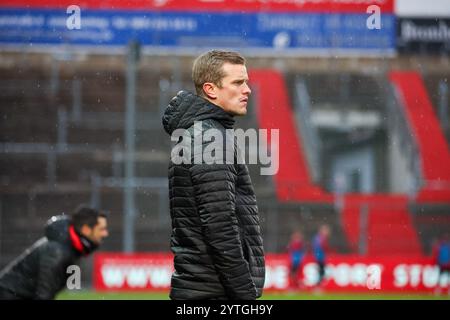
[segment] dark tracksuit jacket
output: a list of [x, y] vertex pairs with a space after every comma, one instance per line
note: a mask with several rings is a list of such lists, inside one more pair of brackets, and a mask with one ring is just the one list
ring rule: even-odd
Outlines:
[[58, 216], [49, 220], [45, 230], [45, 236], [37, 241], [22, 254], [3, 269], [0, 273], [0, 299], [53, 299], [57, 293], [65, 287], [67, 279], [71, 274], [67, 272], [67, 267], [77, 263], [81, 254], [72, 244], [69, 233], [70, 219], [64, 216]]

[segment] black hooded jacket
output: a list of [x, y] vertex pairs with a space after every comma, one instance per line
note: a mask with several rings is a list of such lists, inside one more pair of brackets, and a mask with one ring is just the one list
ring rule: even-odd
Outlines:
[[45, 231], [45, 236], [37, 241], [22, 254], [3, 269], [0, 273], [0, 298], [7, 299], [53, 299], [57, 293], [65, 287], [67, 279], [71, 275], [67, 271], [68, 266], [76, 264], [81, 253], [73, 247], [69, 233], [70, 219], [65, 216], [58, 216], [50, 219], [47, 224]]
[[[177, 145], [186, 147], [182, 152], [191, 148], [190, 161], [175, 164], [172, 156], [169, 167], [169, 192], [172, 223], [171, 248], [174, 255], [174, 265], [175, 271], [172, 276], [170, 298], [175, 299], [255, 299], [261, 296], [265, 277], [265, 269], [264, 252], [255, 193], [246, 165], [236, 163], [236, 140], [225, 134], [225, 130], [233, 128], [234, 118], [219, 107], [196, 95], [182, 90], [171, 101], [163, 117], [163, 125], [167, 133], [172, 135], [176, 129], [187, 129]], [[221, 149], [224, 156], [230, 156], [231, 162], [207, 164], [194, 161], [194, 142], [199, 132], [194, 130], [195, 121], [202, 121], [202, 133], [209, 129], [215, 129], [223, 134], [225, 145], [229, 143], [235, 147], [232, 151], [225, 147]], [[203, 141], [203, 150], [213, 143]]]

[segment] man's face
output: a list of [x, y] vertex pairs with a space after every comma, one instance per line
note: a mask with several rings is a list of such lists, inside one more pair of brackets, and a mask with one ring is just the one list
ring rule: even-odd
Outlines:
[[325, 237], [329, 237], [330, 233], [330, 228], [327, 226], [323, 226], [320, 231], [323, 236]]
[[251, 91], [248, 85], [248, 81], [249, 79], [245, 65], [226, 63], [222, 66], [225, 76], [221, 81], [221, 87], [215, 87], [216, 99], [212, 102], [224, 109], [228, 113], [234, 115], [246, 115], [247, 111], [247, 104]]
[[107, 237], [108, 236], [107, 221], [105, 217], [99, 217], [97, 221], [99, 222], [92, 228], [88, 227], [87, 225], [83, 226], [82, 231], [81, 233], [95, 243], [99, 245], [102, 243], [103, 239]]

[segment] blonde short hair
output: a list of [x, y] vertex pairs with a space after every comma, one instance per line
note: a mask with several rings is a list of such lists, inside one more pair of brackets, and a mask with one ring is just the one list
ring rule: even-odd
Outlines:
[[222, 68], [224, 63], [228, 63], [241, 65], [245, 65], [245, 58], [238, 53], [237, 52], [229, 51], [212, 50], [201, 55], [195, 59], [192, 70], [192, 77], [197, 94], [203, 96], [203, 84], [208, 82], [213, 83], [219, 87], [221, 87], [221, 80], [226, 76]]

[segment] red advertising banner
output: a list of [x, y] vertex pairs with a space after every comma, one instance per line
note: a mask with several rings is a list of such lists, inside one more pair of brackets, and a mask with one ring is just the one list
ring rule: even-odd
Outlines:
[[200, 12], [209, 11], [264, 12], [288, 12], [345, 13], [366, 13], [369, 6], [373, 5], [377, 5], [380, 9], [382, 13], [393, 13], [394, 7], [394, 0], [136, 0], [132, 1], [114, 0], [78, 0], [75, 4], [73, 0], [5, 0], [0, 5], [1, 7], [44, 8], [66, 8], [74, 4], [83, 9], [127, 10], [169, 11], [183, 11]]
[[114, 291], [131, 290], [137, 291], [148, 290], [168, 289], [170, 286], [170, 281], [173, 270], [173, 255], [166, 253], [142, 254], [104, 254], [100, 253], [95, 255], [94, 260], [94, 275], [93, 280], [95, 289], [101, 291], [110, 290]]
[[[432, 292], [438, 287], [449, 289], [450, 279], [447, 275], [440, 275], [438, 269], [429, 257], [379, 257], [375, 258], [352, 255], [330, 255], [326, 268], [326, 278], [319, 287], [326, 291], [357, 292]], [[152, 254], [119, 254], [99, 253], [94, 256], [94, 289], [101, 291], [139, 291], [168, 290], [173, 269], [173, 255], [168, 253]], [[288, 256], [284, 254], [267, 254], [266, 259], [266, 274], [265, 291], [282, 291], [292, 288]], [[297, 274], [305, 290], [317, 288], [318, 272], [317, 264], [308, 256]]]

